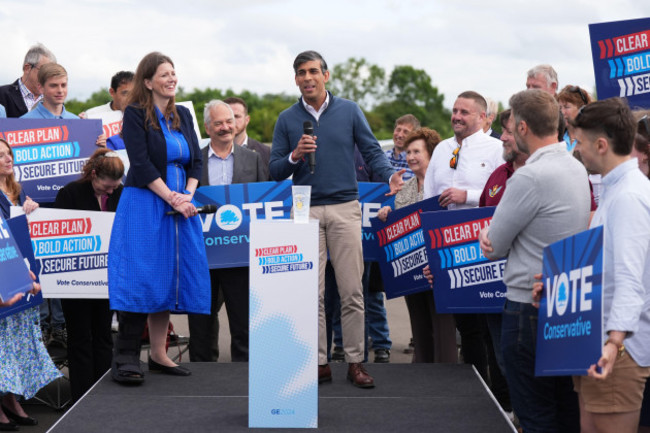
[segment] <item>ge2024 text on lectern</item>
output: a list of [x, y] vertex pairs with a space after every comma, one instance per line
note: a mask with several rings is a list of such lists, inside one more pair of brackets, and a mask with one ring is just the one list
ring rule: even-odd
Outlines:
[[249, 374], [249, 427], [317, 428], [318, 424], [318, 386], [317, 373], [318, 351], [318, 277], [319, 261], [318, 238], [318, 222], [314, 220], [299, 225], [291, 220], [260, 220], [250, 222], [250, 297]]

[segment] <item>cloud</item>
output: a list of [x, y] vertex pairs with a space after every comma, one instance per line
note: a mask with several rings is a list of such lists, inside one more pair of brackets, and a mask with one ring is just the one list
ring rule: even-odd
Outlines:
[[425, 70], [445, 97], [445, 105], [450, 106], [458, 93], [472, 88], [505, 104], [511, 94], [523, 88], [526, 71], [535, 64], [550, 63], [558, 70], [561, 85], [570, 83], [593, 89], [594, 81], [588, 25], [592, 23], [650, 16], [650, 3], [628, 0], [605, 0], [568, 2], [556, 0], [535, 3], [495, 0], [491, 2], [469, 1], [382, 0], [370, 1], [333, 0], [317, 4], [291, 0], [250, 0], [243, 2], [226, 2], [222, 0], [150, 1], [124, 0], [89, 0], [61, 3], [54, 0], [3, 0], [0, 16], [0, 26], [7, 37], [3, 45], [0, 83], [9, 83], [20, 75], [22, 59], [28, 47], [39, 40], [52, 50], [70, 73], [70, 97], [85, 99], [93, 92], [108, 86], [110, 77], [119, 70], [134, 69], [145, 54], [154, 50], [162, 51], [174, 60], [181, 84], [186, 90], [209, 87], [239, 91], [245, 89], [260, 93], [297, 93], [293, 80], [292, 62], [298, 52], [308, 49], [320, 51], [331, 66], [344, 62], [350, 57], [363, 57], [390, 72], [394, 66], [407, 64]]

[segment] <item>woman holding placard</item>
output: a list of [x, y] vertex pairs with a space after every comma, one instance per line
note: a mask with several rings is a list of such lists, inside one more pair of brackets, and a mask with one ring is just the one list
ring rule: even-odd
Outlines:
[[[18, 425], [37, 425], [37, 420], [27, 415], [16, 399], [17, 395], [29, 400], [43, 387], [60, 376], [43, 344], [39, 323], [39, 308], [31, 307], [0, 319], [0, 394], [2, 398], [0, 413], [0, 431], [18, 431]], [[3, 218], [8, 219], [10, 206], [22, 204], [26, 214], [38, 208], [38, 204], [26, 197], [19, 184], [15, 181], [13, 169], [13, 151], [5, 140], [0, 138], [0, 207]], [[17, 295], [10, 300], [0, 304], [0, 307], [7, 307], [19, 301], [23, 296]], [[35, 282], [32, 294], [37, 294], [41, 286]]]
[[[457, 356], [455, 322], [452, 314], [438, 314], [435, 309], [434, 299], [432, 290], [425, 291], [405, 296], [410, 318], [415, 350], [413, 362], [431, 363], [436, 362], [457, 363]], [[405, 182], [403, 187], [395, 197], [395, 208], [398, 209], [415, 203], [423, 199], [424, 178], [434, 149], [440, 141], [440, 136], [436, 131], [428, 128], [421, 128], [411, 132], [405, 140], [406, 158], [410, 169], [414, 172], [415, 176]], [[392, 208], [385, 206], [379, 210], [377, 217], [384, 222]]]

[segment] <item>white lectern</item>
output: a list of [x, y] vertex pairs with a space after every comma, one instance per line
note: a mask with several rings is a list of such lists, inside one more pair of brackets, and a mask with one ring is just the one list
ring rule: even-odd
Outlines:
[[249, 427], [296, 428], [316, 428], [318, 416], [318, 386], [317, 373], [318, 351], [318, 222], [314, 220], [299, 225], [291, 220], [257, 220], [250, 223], [250, 303], [249, 346]]

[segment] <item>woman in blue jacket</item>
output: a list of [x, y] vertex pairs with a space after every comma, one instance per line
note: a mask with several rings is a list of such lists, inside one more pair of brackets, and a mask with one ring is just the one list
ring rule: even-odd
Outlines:
[[[128, 105], [124, 113], [122, 133], [130, 163], [130, 167], [117, 211], [112, 231], [108, 267], [110, 308], [118, 311], [119, 329], [113, 355], [112, 378], [119, 383], [142, 383], [144, 375], [139, 366], [140, 339], [148, 315], [151, 347], [149, 371], [184, 376], [191, 375], [190, 371], [174, 363], [166, 354], [166, 339], [170, 313], [187, 313], [210, 314], [210, 283], [200, 218], [192, 200], [202, 168], [202, 158], [189, 109], [175, 104], [175, 92], [178, 81], [171, 58], [154, 51], [143, 58], [136, 71]], [[176, 211], [176, 215], [167, 215], [171, 210]]]

